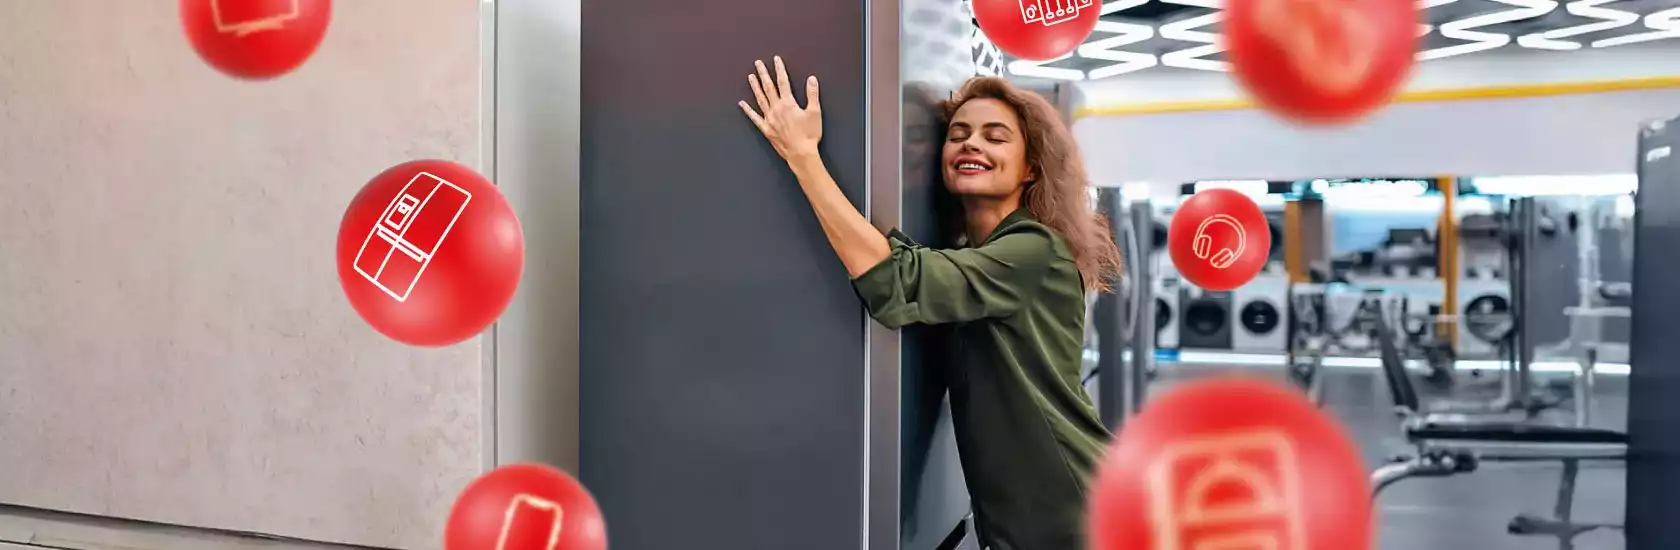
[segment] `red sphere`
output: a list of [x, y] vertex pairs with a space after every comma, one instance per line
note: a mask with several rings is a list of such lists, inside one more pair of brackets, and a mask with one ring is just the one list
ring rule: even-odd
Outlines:
[[447, 520], [444, 537], [443, 550], [605, 550], [607, 546], [606, 528], [600, 510], [590, 493], [577, 481], [562, 471], [536, 464], [519, 464], [500, 467], [486, 474], [466, 487], [456, 501]]
[[352, 199], [339, 228], [337, 254], [340, 282], [354, 309], [374, 328], [394, 340], [418, 346], [441, 346], [457, 343], [478, 334], [498, 318], [511, 301], [521, 277], [524, 260], [524, 241], [517, 216], [494, 185], [466, 166], [444, 160], [420, 160], [400, 164], [377, 175]]
[[1168, 248], [1173, 264], [1185, 280], [1205, 290], [1224, 291], [1239, 287], [1253, 279], [1266, 264], [1271, 248], [1271, 232], [1265, 215], [1252, 199], [1238, 191], [1227, 189], [1210, 189], [1196, 193], [1182, 203], [1172, 217], [1168, 233]]
[[1270, 548], [1306, 550], [1368, 550], [1373, 547], [1374, 521], [1371, 489], [1360, 452], [1345, 429], [1297, 390], [1255, 378], [1233, 376], [1198, 380], [1172, 388], [1127, 422], [1097, 471], [1088, 514], [1093, 550], [1209, 548]]
[[1223, 30], [1232, 72], [1259, 104], [1282, 117], [1309, 124], [1333, 124], [1355, 121], [1387, 104], [1403, 87], [1415, 62], [1420, 22], [1415, 0], [1233, 0], [1227, 2]]
[[231, 76], [246, 79], [269, 79], [285, 74], [302, 65], [315, 51], [324, 37], [330, 18], [331, 0], [180, 0], [180, 13], [185, 32], [194, 49], [212, 67]]
[[1054, 59], [1069, 54], [1077, 49], [1093, 31], [1099, 19], [1101, 4], [1098, 0], [972, 0], [972, 9], [982, 33], [1002, 51], [1021, 59], [1038, 61]]

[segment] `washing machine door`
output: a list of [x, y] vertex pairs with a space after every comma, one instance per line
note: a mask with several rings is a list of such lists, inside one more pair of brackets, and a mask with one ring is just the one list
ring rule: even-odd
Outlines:
[[1477, 339], [1490, 343], [1502, 342], [1508, 335], [1514, 326], [1511, 314], [1511, 306], [1508, 299], [1499, 295], [1489, 294], [1476, 297], [1467, 304], [1463, 321], [1468, 332]]
[[1229, 313], [1227, 309], [1216, 302], [1205, 300], [1195, 300], [1188, 305], [1183, 313], [1184, 317], [1184, 328], [1198, 336], [1211, 337], [1217, 335], [1227, 327]]
[[1173, 315], [1172, 307], [1164, 298], [1155, 297], [1155, 329], [1157, 334], [1168, 327], [1172, 321]]
[[1266, 300], [1254, 300], [1243, 305], [1238, 314], [1238, 320], [1243, 329], [1249, 333], [1257, 335], [1268, 335], [1281, 325], [1281, 313], [1277, 306]]

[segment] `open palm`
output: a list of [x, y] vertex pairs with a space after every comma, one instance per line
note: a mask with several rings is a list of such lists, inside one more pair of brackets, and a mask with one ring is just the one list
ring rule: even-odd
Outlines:
[[781, 156], [787, 160], [816, 154], [822, 135], [822, 126], [818, 82], [815, 76], [807, 78], [807, 105], [801, 108], [793, 94], [786, 69], [781, 58], [774, 58], [776, 76], [773, 82], [763, 61], [755, 61], [756, 73], [747, 76], [759, 109], [755, 110], [745, 101], [738, 102], [740, 107]]

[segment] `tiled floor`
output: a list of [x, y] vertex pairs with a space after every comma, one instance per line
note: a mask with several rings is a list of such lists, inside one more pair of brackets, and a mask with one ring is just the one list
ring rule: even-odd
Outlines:
[[[1558, 468], [1539, 466], [1509, 467], [1487, 466], [1480, 472], [1459, 477], [1409, 480], [1387, 490], [1381, 500], [1381, 550], [1475, 549], [1480, 550], [1551, 550], [1557, 548], [1555, 539], [1507, 536], [1505, 524], [1518, 513], [1550, 513]], [[236, 537], [179, 529], [0, 509], [0, 540], [39, 545], [35, 547], [0, 541], [0, 550], [270, 550], [324, 550], [332, 547]], [[1372, 468], [1394, 455], [1406, 451], [1378, 371], [1366, 367], [1327, 370], [1326, 403], [1357, 435]], [[1620, 469], [1584, 470], [1578, 483], [1575, 512], [1579, 521], [1622, 523], [1624, 476]], [[1595, 393], [1595, 425], [1620, 429], [1625, 425], [1626, 378], [1602, 375]], [[1163, 365], [1160, 385], [1235, 368], [1253, 372], [1267, 367]], [[1580, 537], [1576, 550], [1617, 550], [1626, 547], [1619, 532], [1603, 532]]]

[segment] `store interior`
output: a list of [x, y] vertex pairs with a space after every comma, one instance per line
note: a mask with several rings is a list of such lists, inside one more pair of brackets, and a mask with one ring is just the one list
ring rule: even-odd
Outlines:
[[[1152, 397], [1183, 381], [1240, 371], [1297, 387], [1347, 427], [1371, 471], [1381, 549], [1590, 550], [1680, 548], [1680, 525], [1666, 520], [1667, 494], [1680, 492], [1680, 438], [1664, 435], [1680, 412], [1679, 351], [1680, 290], [1667, 291], [1668, 243], [1680, 235], [1680, 162], [1668, 155], [1680, 98], [1673, 6], [1639, 0], [1605, 44], [1547, 50], [1516, 39], [1591, 23], [1574, 9], [1491, 26], [1507, 45], [1421, 62], [1412, 88], [1355, 125], [1306, 129], [1244, 100], [1227, 75], [1184, 52], [1210, 47], [1216, 6], [1194, 0], [1107, 3], [1091, 47], [1058, 62], [1021, 65], [985, 43], [962, 0], [727, 1], [727, 9], [672, 9], [669, 0], [363, 0], [335, 2], [329, 38], [304, 68], [269, 82], [234, 80], [205, 67], [180, 37], [178, 14], [156, 2], [0, 1], [0, 278], [0, 550], [432, 549], [461, 488], [497, 465], [535, 461], [575, 475], [598, 499], [616, 549], [974, 550], [970, 503], [928, 330], [890, 330], [868, 320], [786, 165], [739, 113], [752, 60], [783, 55], [796, 75], [821, 75], [825, 161], [845, 194], [876, 224], [934, 244], [939, 236], [939, 102], [974, 74], [1001, 75], [1051, 101], [1077, 138], [1094, 191], [1127, 260], [1122, 285], [1090, 297], [1082, 381], [1114, 431]], [[421, 349], [385, 339], [346, 305], [329, 250], [346, 204], [373, 174], [412, 158], [455, 159], [491, 177], [521, 219], [528, 258], [518, 294], [490, 331], [455, 346]], [[1232, 292], [1206, 292], [1181, 279], [1164, 251], [1170, 217], [1187, 196], [1212, 188], [1238, 190], [1267, 213], [1272, 246], [1263, 272]], [[1431, 16], [1437, 27], [1513, 8], [1508, 1], [1462, 0]], [[1430, 49], [1469, 43], [1431, 28]], [[1121, 44], [1140, 27], [1149, 41]], [[1115, 70], [1147, 57], [1149, 68]]]
[[[1381, 547], [1549, 548], [1565, 539], [1574, 548], [1626, 548], [1621, 529], [1625, 475], [1616, 462], [1584, 460], [1565, 476], [1564, 462], [1488, 463], [1459, 471], [1389, 477], [1418, 462], [1409, 443], [1395, 414], [1384, 361], [1400, 361], [1418, 393], [1431, 407], [1499, 419], [1618, 432], [1626, 430], [1635, 177], [1633, 173], [1567, 176], [1348, 177], [1288, 181], [1224, 180], [1183, 183], [1179, 189], [1140, 182], [1120, 187], [1125, 200], [1147, 205], [1154, 219], [1125, 226], [1149, 229], [1149, 281], [1136, 281], [1153, 299], [1150, 307], [1125, 313], [1153, 320], [1154, 350], [1141, 400], [1186, 380], [1235, 371], [1261, 373], [1297, 385], [1354, 432], [1378, 484]], [[1252, 281], [1228, 292], [1208, 292], [1182, 281], [1164, 251], [1169, 217], [1184, 198], [1210, 188], [1236, 189], [1253, 198], [1267, 214], [1274, 237], [1267, 268]], [[1087, 344], [1086, 386], [1102, 401], [1100, 338], [1095, 323]], [[1557, 528], [1570, 529], [1567, 539], [1557, 537]]]

